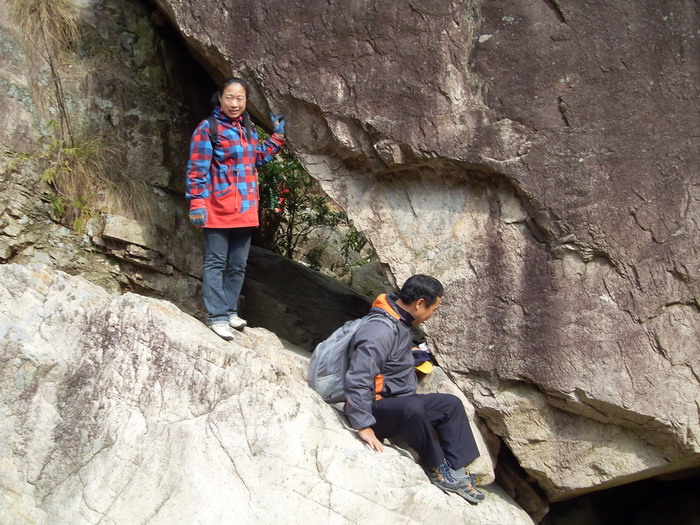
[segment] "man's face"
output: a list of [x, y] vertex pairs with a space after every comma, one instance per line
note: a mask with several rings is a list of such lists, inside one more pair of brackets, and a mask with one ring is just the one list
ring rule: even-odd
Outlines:
[[437, 297], [437, 300], [433, 304], [428, 306], [424, 299], [420, 299], [416, 302], [415, 307], [415, 311], [413, 315], [415, 319], [411, 325], [415, 326], [424, 322], [431, 318], [436, 310], [441, 305], [442, 299], [441, 297]]

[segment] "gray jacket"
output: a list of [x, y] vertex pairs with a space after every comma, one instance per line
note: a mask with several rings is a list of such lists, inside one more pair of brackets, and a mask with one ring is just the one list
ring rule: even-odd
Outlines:
[[395, 302], [397, 297], [393, 294], [382, 294], [375, 301], [370, 312], [380, 312], [394, 320], [398, 329], [398, 334], [390, 326], [380, 320], [370, 320], [362, 325], [355, 334], [351, 343], [351, 357], [348, 371], [345, 376], [344, 394], [346, 399], [345, 412], [352, 427], [359, 430], [373, 425], [377, 421], [372, 414], [372, 407], [375, 401], [384, 397], [407, 395], [415, 393], [417, 385], [412, 349], [413, 343], [411, 329], [412, 316], [397, 306]]

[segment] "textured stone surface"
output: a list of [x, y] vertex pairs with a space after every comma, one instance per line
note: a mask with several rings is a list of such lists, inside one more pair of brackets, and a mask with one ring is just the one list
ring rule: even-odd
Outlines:
[[309, 269], [301, 264], [261, 248], [251, 247], [242, 294], [241, 314], [251, 326], [260, 326], [272, 331], [280, 337], [304, 348], [309, 351], [346, 321], [364, 316], [369, 311], [371, 299], [363, 296], [334, 279]]
[[[372, 451], [344, 426], [337, 413], [306, 386], [305, 375], [308, 359], [285, 349], [276, 337], [263, 329], [247, 329], [228, 344], [171, 304], [133, 294], [113, 295], [86, 281], [41, 266], [0, 265], [0, 414], [4, 423], [0, 428], [0, 522], [10, 524], [170, 524], [377, 523], [533, 524], [532, 520], [495, 485], [487, 487], [487, 500], [474, 507], [455, 495], [448, 496], [432, 485], [407, 452], [391, 445], [382, 455]], [[492, 479], [492, 471], [477, 471], [485, 479]]]
[[374, 261], [364, 265], [352, 268], [350, 286], [360, 293], [373, 298], [379, 295], [395, 288], [389, 281], [382, 265], [379, 261]]
[[[59, 137], [58, 126], [47, 125], [51, 120], [59, 122], [58, 106], [47, 63], [28, 52], [18, 23], [12, 16], [14, 1], [0, 0], [0, 10], [5, 14], [0, 21], [0, 107], [2, 111], [0, 130], [0, 174], [4, 189], [0, 199], [0, 262], [41, 262], [88, 278], [111, 290], [133, 290], [174, 300], [191, 314], [202, 311], [198, 291], [202, 264], [201, 239], [187, 221], [185, 202], [181, 195], [188, 137], [208, 96], [208, 83], [184, 75], [180, 70], [200, 71], [192, 59], [183, 54], [177, 41], [168, 41], [149, 17], [152, 9], [142, 3], [101, 0], [79, 2], [80, 43], [73, 49], [63, 50], [55, 64], [79, 152], [86, 138], [99, 140], [113, 164], [104, 177], [117, 184], [115, 190], [90, 202], [95, 212], [81, 231], [71, 231], [71, 217], [59, 217], [55, 210], [56, 198], [40, 177], [54, 153], [47, 148]], [[86, 195], [96, 191], [88, 181], [82, 186]]]
[[438, 276], [447, 286], [445, 306], [426, 327], [444, 364], [551, 500], [660, 473], [685, 469], [700, 461], [698, 411], [699, 346], [697, 112], [697, 14], [693, 1], [593, 2], [555, 1], [315, 3], [161, 0], [157, 2], [205, 62], [221, 76], [236, 72], [249, 78], [255, 90], [250, 101], [259, 115], [271, 108], [288, 116], [288, 137], [308, 168], [363, 232], [399, 282], [418, 270]]
[[[699, 355], [697, 98], [698, 58], [696, 8], [694, 2], [533, 0], [478, 2], [345, 2], [158, 0], [159, 5], [216, 81], [235, 71], [252, 81], [251, 109], [263, 122], [269, 109], [285, 113], [291, 146], [367, 237], [398, 283], [417, 270], [439, 276], [449, 291], [439, 315], [425, 327], [443, 364], [551, 500], [691, 466], [698, 461], [698, 365]], [[103, 239], [101, 225], [90, 224], [79, 235], [59, 224], [31, 156], [39, 150], [40, 122], [57, 116], [48, 89], [32, 90], [50, 84], [46, 67], [36, 67], [23, 54], [19, 32], [9, 16], [0, 19], [0, 140], [5, 158], [0, 162], [4, 190], [0, 198], [0, 261], [47, 263], [84, 276], [110, 290], [134, 290], [175, 300], [190, 313], [199, 311], [200, 240], [188, 225], [180, 197], [188, 131], [205, 112], [204, 104], [211, 87], [206, 74], [178, 51], [151, 5], [113, 0], [81, 1], [83, 25], [91, 39], [60, 65], [70, 112], [125, 147], [124, 171], [161, 189], [147, 196], [149, 214], [139, 218], [143, 244], [122, 232]], [[115, 203], [109, 202], [109, 215], [125, 216]], [[10, 13], [10, 1], [0, 0], [1, 11]]]

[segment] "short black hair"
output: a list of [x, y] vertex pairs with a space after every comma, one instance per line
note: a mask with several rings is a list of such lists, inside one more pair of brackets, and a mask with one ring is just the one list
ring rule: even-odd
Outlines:
[[438, 297], [442, 297], [444, 293], [443, 285], [436, 279], [430, 276], [422, 274], [417, 274], [410, 277], [404, 284], [399, 293], [399, 297], [403, 303], [408, 304], [413, 303], [422, 297], [428, 306], [432, 305], [436, 302]]

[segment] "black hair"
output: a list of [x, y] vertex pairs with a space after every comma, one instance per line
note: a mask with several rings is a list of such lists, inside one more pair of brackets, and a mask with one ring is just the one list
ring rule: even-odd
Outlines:
[[[221, 84], [216, 92], [214, 92], [211, 98], [211, 103], [213, 107], [220, 106], [220, 97], [226, 88], [227, 87], [232, 84], [240, 84], [244, 89], [247, 99], [250, 91], [248, 83], [243, 79], [236, 77], [230, 77]], [[251, 141], [253, 137], [253, 126], [247, 109], [243, 114], [243, 122], [248, 140]]]
[[405, 282], [398, 295], [402, 302], [406, 304], [410, 304], [423, 297], [428, 307], [432, 305], [436, 302], [438, 297], [442, 297], [444, 293], [443, 285], [436, 279], [430, 276], [422, 274], [417, 274], [412, 276]]

